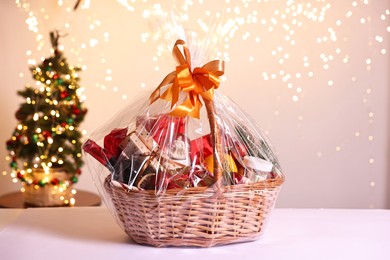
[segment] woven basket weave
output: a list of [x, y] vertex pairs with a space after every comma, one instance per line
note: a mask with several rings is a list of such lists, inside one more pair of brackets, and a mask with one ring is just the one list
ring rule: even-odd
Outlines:
[[125, 231], [135, 242], [159, 247], [166, 246], [186, 246], [205, 247], [254, 240], [260, 236], [271, 210], [274, 206], [283, 179], [279, 178], [251, 184], [225, 187], [226, 191], [219, 195], [212, 188], [192, 188], [185, 190], [167, 190], [164, 196], [156, 197], [153, 191], [128, 191], [121, 187], [115, 186], [111, 183], [110, 177], [107, 177], [104, 186], [113, 203], [118, 217]]

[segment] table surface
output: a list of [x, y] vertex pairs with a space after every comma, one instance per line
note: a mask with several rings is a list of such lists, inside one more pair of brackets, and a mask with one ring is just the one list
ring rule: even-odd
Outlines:
[[[35, 207], [31, 205], [26, 205], [24, 202], [24, 198], [22, 192], [18, 191], [20, 192], [14, 192], [6, 194], [0, 197], [0, 208], [22, 208]], [[101, 205], [101, 201], [100, 197], [96, 194], [86, 191], [81, 190], [77, 190], [77, 192], [74, 196], [75, 200], [75, 205], [73, 206], [83, 206], [81, 207], [90, 206], [97, 206]], [[65, 206], [63, 207], [67, 207], [69, 206]]]
[[0, 250], [2, 259], [146, 259], [183, 259], [187, 260], [220, 259], [258, 259], [262, 260], [273, 259], [370, 259], [374, 260], [389, 259], [390, 253], [390, 210], [305, 209], [275, 209], [272, 214], [262, 238], [257, 241], [203, 249], [191, 248], [156, 248], [134, 244], [118, 226], [105, 207], [78, 207], [68, 208], [60, 207], [56, 208], [0, 209]]

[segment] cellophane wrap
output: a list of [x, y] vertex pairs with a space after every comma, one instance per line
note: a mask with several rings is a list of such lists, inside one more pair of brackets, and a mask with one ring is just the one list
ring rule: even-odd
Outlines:
[[223, 74], [223, 63], [206, 61], [205, 64], [215, 64], [210, 66], [191, 67], [190, 56], [193, 51], [184, 41], [178, 40], [174, 46], [173, 55], [178, 64], [156, 89], [139, 97], [92, 134], [83, 146], [87, 164], [107, 206], [125, 232], [138, 243], [156, 246], [194, 246], [205, 247], [254, 240], [262, 234], [265, 223], [274, 204], [281, 184], [284, 178], [277, 158], [266, 137], [254, 121], [231, 100], [220, 92], [223, 87], [218, 77]]

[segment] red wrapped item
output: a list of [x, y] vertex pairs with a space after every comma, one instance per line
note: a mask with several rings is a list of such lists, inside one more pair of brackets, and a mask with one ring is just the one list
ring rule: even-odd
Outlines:
[[112, 130], [104, 139], [104, 149], [108, 151], [117, 158], [118, 157], [122, 151], [120, 145], [126, 137], [127, 135], [128, 128], [127, 127], [125, 128], [121, 128]]
[[120, 129], [113, 129], [109, 134], [104, 137], [104, 147], [100, 147], [97, 143], [90, 139], [87, 140], [83, 145], [82, 149], [86, 152], [94, 157], [98, 161], [103, 165], [109, 169], [112, 169], [122, 151], [120, 145], [126, 137], [127, 127]]
[[211, 141], [211, 135], [209, 134], [196, 139], [191, 141], [191, 149], [190, 154], [191, 160], [197, 164], [198, 164], [203, 160], [212, 154], [213, 154], [213, 149]]
[[[169, 116], [164, 114], [153, 117], [149, 117], [141, 116], [137, 117], [136, 122], [136, 127], [140, 127], [140, 126], [150, 134], [158, 144], [163, 145], [166, 141], [167, 137], [171, 136], [175, 137], [176, 136], [186, 136], [186, 118], [181, 118]], [[177, 138], [173, 138], [174, 141]]]
[[162, 148], [160, 153], [163, 157], [176, 162], [181, 165], [190, 165], [191, 162], [190, 157], [190, 143], [186, 131], [186, 118], [173, 117], [166, 114], [162, 114], [155, 117], [148, 118], [143, 116], [137, 117], [136, 122], [136, 127], [141, 128], [141, 132], [145, 131], [148, 135], [152, 136], [156, 143]]
[[83, 145], [83, 150], [92, 156], [99, 162], [106, 167], [111, 170], [113, 162], [114, 163], [115, 163], [116, 157], [107, 150], [101, 147], [95, 142], [92, 140], [88, 139]]

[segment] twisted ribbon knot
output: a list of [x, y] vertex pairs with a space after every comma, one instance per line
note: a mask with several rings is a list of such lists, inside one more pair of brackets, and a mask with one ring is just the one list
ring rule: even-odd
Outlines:
[[[218, 88], [220, 84], [219, 76], [224, 75], [224, 62], [219, 60], [214, 60], [207, 63], [204, 66], [195, 68], [191, 73], [191, 60], [190, 53], [184, 41], [182, 40], [177, 40], [173, 48], [172, 53], [175, 60], [178, 64], [175, 71], [168, 74], [150, 96], [150, 104], [159, 99], [163, 99], [171, 102], [171, 111], [169, 115], [180, 117], [189, 116], [196, 118], [200, 118], [200, 110], [202, 106], [201, 97], [205, 100], [213, 101], [214, 89]], [[184, 102], [178, 104], [179, 95], [182, 91], [187, 93], [187, 97]], [[161, 95], [161, 89], [166, 86], [168, 87]], [[183, 53], [180, 51], [179, 46], [183, 46]]]

